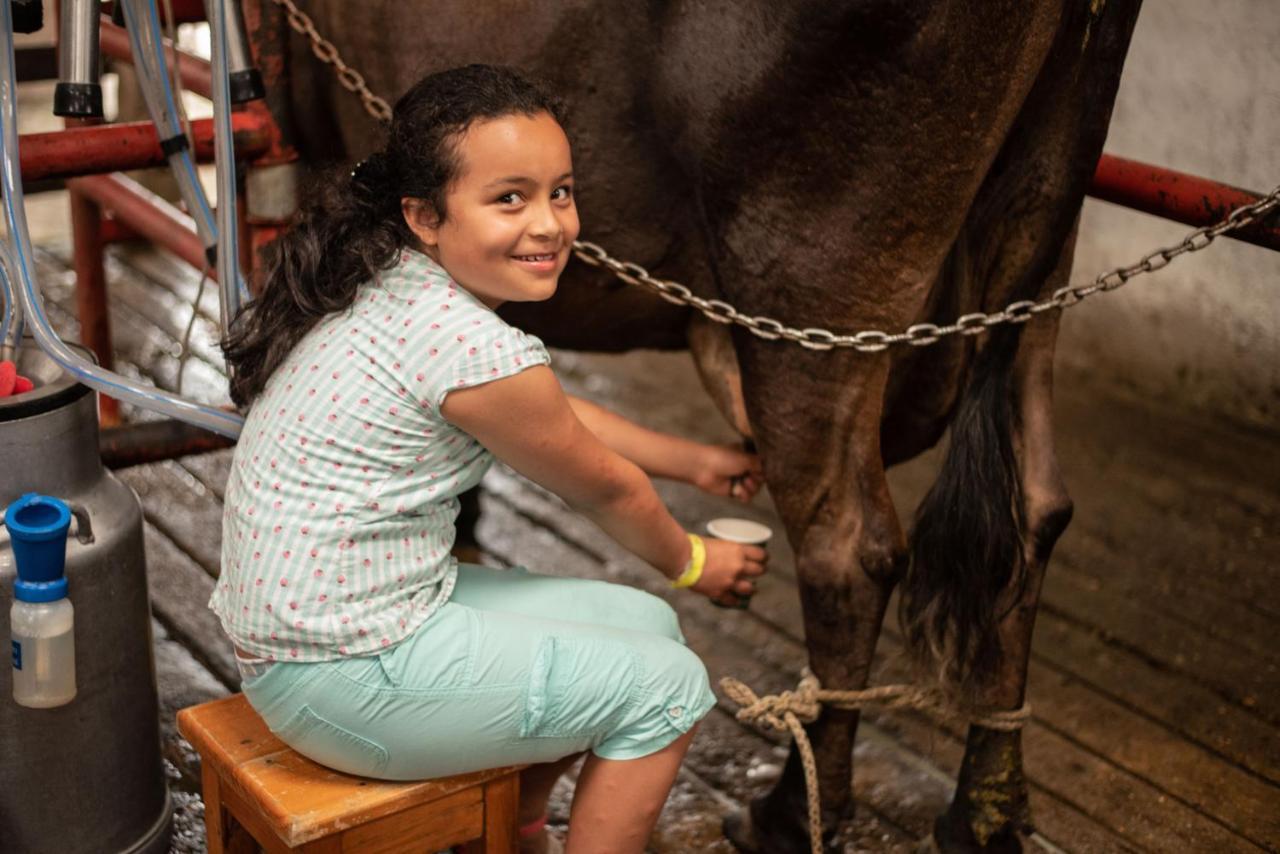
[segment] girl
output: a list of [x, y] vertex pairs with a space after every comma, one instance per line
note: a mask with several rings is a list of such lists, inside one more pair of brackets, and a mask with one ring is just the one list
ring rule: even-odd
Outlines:
[[543, 851], [546, 800], [557, 777], [587, 750], [571, 810], [569, 852], [641, 852], [699, 721], [714, 703], [704, 665], [685, 645], [673, 610], [660, 599], [623, 586], [460, 564], [451, 556], [458, 494], [476, 484], [495, 456], [558, 495], [671, 580], [724, 605], [749, 597], [766, 564], [763, 549], [687, 536], [660, 502], [644, 473], [687, 479], [711, 491], [749, 500], [762, 484], [756, 457], [653, 433], [561, 391], [541, 341], [509, 326], [493, 312], [502, 302], [550, 298], [579, 231], [569, 144], [560, 124], [561, 105], [508, 69], [472, 66], [424, 78], [396, 104], [386, 147], [339, 181], [323, 182], [281, 242], [262, 295], [238, 320], [226, 345], [235, 401], [251, 407], [231, 468], [225, 502], [222, 575], [210, 602], [236, 647], [248, 700], [283, 741], [319, 762], [350, 773], [390, 779], [423, 779], [518, 763], [530, 764], [521, 781], [522, 847]]

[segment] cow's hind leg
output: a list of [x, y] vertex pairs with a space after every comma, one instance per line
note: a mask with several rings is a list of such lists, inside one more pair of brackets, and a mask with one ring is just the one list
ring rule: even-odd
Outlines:
[[[1014, 572], [997, 598], [997, 621], [994, 628], [999, 640], [1000, 657], [993, 673], [973, 699], [982, 707], [1005, 710], [1019, 709], [1024, 701], [1032, 634], [1043, 576], [1053, 547], [1070, 520], [1073, 507], [1058, 468], [1052, 432], [1052, 371], [1056, 318], [1034, 320], [1024, 331], [1011, 376], [1011, 434], [1018, 484], [1015, 494], [1020, 506], [1020, 571]], [[949, 810], [935, 822], [934, 844], [943, 852], [1020, 852], [1020, 837], [1032, 829], [1027, 787], [1023, 771], [1020, 730], [1004, 730], [975, 724], [970, 727], [955, 795]], [[1050, 282], [1051, 288], [1067, 278], [1065, 262]], [[1074, 241], [1067, 241], [1067, 259]]]
[[[874, 369], [871, 377], [850, 378], [844, 394], [857, 397], [838, 409], [857, 423], [833, 424], [823, 437], [801, 429], [775, 406], [771, 412], [752, 414], [771, 489], [796, 552], [796, 562], [810, 667], [825, 688], [849, 690], [865, 687], [887, 602], [905, 564], [906, 542], [889, 495], [878, 441], [883, 369]], [[810, 851], [805, 786], [800, 755], [793, 744], [781, 777], [771, 792], [752, 803], [750, 809], [726, 819], [725, 834], [742, 850], [783, 854]], [[860, 714], [826, 707], [815, 722], [806, 726], [817, 764], [825, 838], [852, 812], [852, 747]]]
[[[924, 504], [912, 538], [912, 566], [903, 588], [904, 627], [916, 651], [942, 656], [963, 693], [982, 707], [1015, 710], [1023, 704], [1033, 625], [1046, 563], [1071, 514], [1071, 504], [1057, 466], [1051, 425], [1052, 361], [1057, 329], [1056, 313], [1037, 317], [1022, 329], [994, 329], [978, 357], [966, 396], [953, 422], [951, 448], [934, 493]], [[1105, 4], [1066, 4], [1054, 46], [967, 218], [963, 239], [972, 243], [970, 276], [985, 285], [984, 310], [991, 311], [1020, 298], [1041, 298], [1067, 282], [1074, 243], [1072, 227], [1086, 183], [1101, 150], [1121, 68], [1141, 0], [1111, 0]], [[937, 821], [933, 841], [943, 852], [1020, 851], [1020, 835], [1031, 827], [1019, 731], [1005, 732], [974, 724], [970, 729], [956, 793], [949, 811]]]

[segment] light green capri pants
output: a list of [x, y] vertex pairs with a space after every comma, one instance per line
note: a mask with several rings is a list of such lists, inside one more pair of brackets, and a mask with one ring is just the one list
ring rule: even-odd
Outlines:
[[281, 662], [243, 683], [243, 692], [274, 733], [294, 749], [320, 763], [348, 773], [393, 780], [426, 779], [513, 764], [549, 762], [587, 749], [607, 759], [632, 759], [658, 751], [687, 731], [715, 705], [704, 664], [685, 644], [674, 611], [663, 600], [637, 589], [599, 581], [538, 575], [521, 568], [505, 571], [461, 563], [452, 597], [409, 638], [378, 654], [314, 663]]

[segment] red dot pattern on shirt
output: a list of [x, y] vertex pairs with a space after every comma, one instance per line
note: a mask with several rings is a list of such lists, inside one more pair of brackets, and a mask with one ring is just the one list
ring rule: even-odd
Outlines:
[[[322, 492], [339, 492], [343, 499], [331, 503], [335, 515], [346, 519], [349, 512], [391, 513], [379, 501], [367, 499], [368, 491], [389, 473], [422, 489], [433, 501], [441, 488], [456, 489], [466, 478], [461, 474], [483, 459], [483, 451], [466, 440], [455, 446], [459, 434], [446, 432], [444, 444], [436, 447], [451, 449], [440, 455], [446, 465], [442, 470], [427, 471], [402, 465], [394, 459], [406, 448], [402, 440], [387, 441], [386, 437], [416, 436], [415, 442], [435, 441], [436, 429], [409, 428], [407, 419], [420, 420], [420, 410], [407, 411], [398, 403], [385, 403], [385, 395], [394, 395], [393, 400], [415, 402], [429, 413], [433, 411], [432, 395], [412, 395], [406, 385], [408, 377], [400, 373], [402, 366], [399, 360], [384, 358], [380, 369], [378, 354], [388, 357], [387, 348], [392, 340], [398, 348], [420, 343], [425, 333], [413, 330], [420, 314], [382, 313], [380, 328], [367, 308], [361, 308], [357, 317], [364, 318], [344, 330], [341, 323], [322, 327], [324, 336], [331, 337], [339, 331], [368, 343], [369, 353], [361, 352], [359, 346], [344, 347], [342, 353], [323, 356], [318, 353], [328, 347], [323, 339], [309, 352], [297, 356], [316, 360], [290, 365], [288, 376], [297, 375], [301, 368], [311, 375], [324, 370], [329, 382], [346, 385], [337, 389], [324, 389], [324, 383], [272, 386], [263, 394], [278, 405], [262, 411], [273, 414], [272, 423], [257, 431], [256, 446], [277, 452], [296, 441], [295, 448], [321, 448], [326, 452], [313, 451], [315, 462], [333, 477], [298, 477], [313, 461], [307, 454], [281, 454], [269, 457], [268, 466], [276, 478], [269, 483], [271, 510], [287, 513], [286, 502], [314, 514], [318, 506], [312, 495]], [[275, 603], [286, 613], [302, 618], [279, 624], [304, 632], [311, 614], [326, 613], [307, 603], [325, 604], [328, 613], [371, 643], [389, 647], [394, 636], [373, 630], [390, 624], [376, 619], [378, 615], [360, 607], [380, 590], [379, 578], [391, 578], [364, 556], [358, 565], [365, 569], [354, 578], [344, 571], [328, 574], [315, 563], [338, 558], [326, 558], [326, 543], [332, 543], [322, 526], [318, 545], [300, 546], [296, 540], [288, 545], [276, 544], [268, 559], [260, 549], [252, 551], [253, 560], [266, 565], [264, 577], [255, 577], [253, 587], [263, 589], [266, 577], [278, 583], [281, 594], [299, 579], [304, 589], [285, 599], [262, 603], [265, 613], [272, 614]], [[523, 335], [504, 326], [496, 333], [505, 335], [505, 340], [486, 339], [486, 332], [475, 329], [485, 322], [481, 319], [466, 316], [466, 312], [454, 312], [458, 292], [450, 285], [444, 302], [438, 304], [440, 311], [461, 314], [451, 325], [468, 321], [474, 332], [453, 332], [450, 347], [432, 346], [415, 350], [433, 361], [454, 348], [452, 369], [458, 387], [500, 375], [506, 366], [524, 367], [520, 346], [506, 348], [506, 342], [523, 343]], [[406, 553], [399, 560], [396, 551], [386, 550], [381, 555], [388, 566], [402, 568], [411, 564], [415, 578], [427, 570], [424, 555], [414, 553], [409, 536], [401, 540]], [[244, 488], [252, 484], [253, 499], [244, 514], [252, 540], [258, 540], [260, 532], [252, 520], [265, 505], [262, 479], [241, 479]], [[356, 469], [343, 463], [342, 453], [366, 454], [364, 448], [348, 445], [353, 435], [369, 434], [369, 463], [359, 465], [356, 479], [345, 473]], [[282, 629], [270, 630], [270, 637], [281, 642], [279, 653], [298, 658], [302, 645], [321, 646], [314, 638], [290, 636], [280, 639]], [[345, 600], [357, 609], [351, 613], [334, 613], [331, 609], [339, 606], [328, 593], [316, 591], [316, 585], [335, 584], [348, 590]], [[312, 525], [283, 524], [273, 519], [270, 529], [272, 537], [306, 537], [311, 533]], [[370, 413], [355, 420], [338, 405], [348, 389], [359, 389], [358, 408]], [[381, 598], [379, 608], [386, 610], [418, 609], [413, 600]], [[430, 370], [417, 370], [412, 375], [420, 390], [432, 376], [443, 380], [437, 361]], [[418, 501], [398, 499], [386, 505], [398, 516], [413, 512]], [[371, 367], [350, 372], [332, 364], [334, 359], [354, 364], [367, 355]], [[392, 596], [405, 589], [410, 577], [406, 572], [395, 572], [395, 586], [386, 585]], [[437, 332], [450, 323], [442, 313], [442, 320], [426, 323], [428, 332]], [[337, 551], [349, 550], [357, 544], [352, 537], [337, 542]], [[412, 457], [414, 463], [425, 463], [431, 452], [415, 452]], [[397, 615], [393, 624], [404, 630], [410, 624], [405, 617]], [[287, 576], [272, 577], [283, 570], [284, 562], [296, 564]], [[371, 289], [362, 299], [367, 303], [377, 302], [378, 294]], [[441, 558], [438, 549], [429, 549], [433, 565]], [[348, 642], [336, 647], [345, 655], [352, 649]], [[422, 279], [424, 289], [433, 285], [430, 275]], [[354, 508], [347, 497], [362, 494]], [[246, 540], [241, 530], [235, 531], [235, 541]], [[261, 453], [251, 454], [255, 466], [260, 463]], [[279, 444], [273, 445], [266, 438], [270, 432]], [[329, 402], [322, 405], [315, 401], [327, 396]], [[242, 460], [245, 472], [255, 470]], [[261, 632], [253, 631], [248, 635], [255, 640]], [[396, 329], [387, 336], [383, 329]], [[238, 610], [249, 612], [248, 604]], [[233, 565], [239, 568], [241, 563], [237, 558]], [[243, 595], [244, 583], [237, 586]]]

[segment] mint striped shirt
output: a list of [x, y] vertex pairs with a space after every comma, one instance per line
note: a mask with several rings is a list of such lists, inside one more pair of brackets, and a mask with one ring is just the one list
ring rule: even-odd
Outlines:
[[319, 661], [371, 652], [393, 645], [411, 633], [449, 598], [457, 574], [452, 555], [459, 494], [477, 484], [494, 459], [481, 444], [443, 419], [438, 410], [449, 391], [508, 376], [550, 360], [540, 340], [508, 325], [423, 253], [404, 251], [397, 265], [363, 286], [350, 310], [327, 317], [302, 339], [274, 373], [249, 413], [233, 459], [225, 496], [221, 575], [209, 603], [234, 641], [246, 651], [269, 660]]

